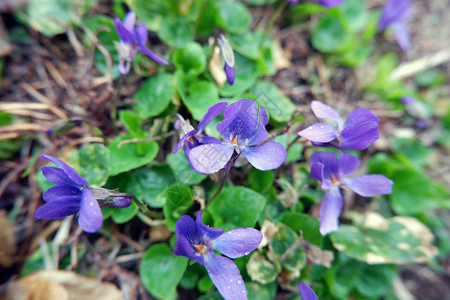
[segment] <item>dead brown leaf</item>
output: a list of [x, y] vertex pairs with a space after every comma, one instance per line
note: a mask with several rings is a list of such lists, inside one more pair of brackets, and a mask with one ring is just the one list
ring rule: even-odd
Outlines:
[[59, 300], [120, 300], [124, 299], [122, 293], [114, 284], [106, 282], [101, 282], [94, 278], [90, 278], [70, 271], [52, 270], [42, 270], [20, 279], [13, 283], [8, 291], [8, 297], [12, 300]]
[[6, 215], [6, 212], [2, 210], [0, 213], [0, 229], [1, 227], [0, 234], [0, 266], [6, 268], [10, 267], [14, 263], [13, 256], [16, 251], [16, 246], [14, 232], [14, 227], [8, 219]]

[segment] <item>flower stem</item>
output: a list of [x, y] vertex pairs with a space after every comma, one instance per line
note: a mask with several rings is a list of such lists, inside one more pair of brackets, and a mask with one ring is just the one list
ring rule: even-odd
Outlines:
[[266, 33], [270, 33], [269, 32], [273, 26], [273, 25], [276, 19], [277, 20], [284, 9], [287, 6], [288, 2], [289, 1], [284, 0], [277, 8], [275, 12], [273, 14], [270, 20], [269, 21], [267, 26], [265, 30]]
[[118, 100], [120, 96], [120, 91], [124, 81], [124, 79], [122, 76], [119, 81], [118, 86], [115, 93], [113, 100], [113, 105], [111, 109], [111, 114], [110, 112], [112, 124], [115, 132], [117, 132], [118, 129], [116, 124], [117, 118], [117, 112]]

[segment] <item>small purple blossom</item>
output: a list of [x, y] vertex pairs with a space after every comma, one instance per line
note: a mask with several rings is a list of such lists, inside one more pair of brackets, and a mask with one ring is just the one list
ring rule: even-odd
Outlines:
[[[338, 112], [329, 106], [319, 101], [315, 100], [311, 104], [312, 111], [317, 118], [329, 120], [333, 124], [324, 122], [315, 124], [299, 132], [298, 135], [307, 139], [317, 146], [329, 146], [346, 149], [355, 150], [361, 150], [365, 149], [379, 138], [378, 123], [380, 119], [366, 108], [358, 108], [352, 111], [344, 123]], [[337, 139], [337, 143], [332, 142]]]
[[152, 51], [145, 46], [148, 39], [148, 34], [146, 26], [143, 22], [135, 27], [136, 15], [134, 11], [129, 11], [125, 17], [123, 23], [117, 16], [114, 21], [115, 27], [120, 39], [119, 43], [116, 45], [120, 60], [119, 65], [119, 71], [121, 75], [125, 75], [129, 73], [132, 61], [133, 61], [137, 52], [143, 52], [153, 60], [160, 64], [166, 65], [169, 63], [155, 55]]
[[227, 80], [230, 85], [233, 85], [235, 78], [235, 62], [234, 53], [232, 48], [231, 45], [226, 37], [222, 34], [217, 38], [217, 43], [219, 47], [220, 51], [220, 60], [226, 74]]
[[390, 0], [385, 3], [382, 10], [381, 15], [378, 24], [378, 30], [384, 30], [389, 27], [393, 29], [398, 43], [403, 51], [407, 51], [411, 45], [409, 33], [406, 27], [406, 23], [409, 18], [411, 14], [412, 8], [412, 2], [409, 0]]
[[[247, 293], [243, 279], [237, 266], [231, 259], [237, 258], [247, 255], [258, 247], [262, 239], [262, 234], [257, 230], [253, 228], [237, 228], [224, 233], [223, 229], [212, 228], [206, 225], [202, 221], [202, 211], [199, 211], [195, 222], [190, 216], [186, 215], [182, 216], [177, 222], [175, 227], [175, 231], [177, 239], [175, 246], [175, 254], [195, 260], [201, 265], [205, 267], [212, 281], [222, 296], [228, 300], [247, 300]], [[226, 256], [219, 256], [212, 251], [218, 251]]]
[[227, 102], [220, 102], [210, 107], [206, 113], [200, 121], [198, 125], [198, 129], [196, 130], [193, 128], [189, 121], [185, 120], [179, 115], [178, 116], [179, 119], [175, 122], [174, 127], [179, 132], [180, 139], [173, 151], [175, 154], [182, 146], [188, 161], [192, 166], [189, 156], [189, 153], [191, 149], [200, 145], [207, 144], [220, 144], [221, 142], [217, 139], [213, 137], [206, 136], [202, 136], [201, 134], [208, 124], [215, 118], [222, 113], [223, 113], [227, 106]]
[[[318, 3], [323, 6], [329, 8], [331, 8], [339, 6], [343, 3], [344, 0], [317, 0]], [[295, 5], [299, 3], [299, 0], [289, 0], [289, 5]]]
[[430, 119], [432, 117], [431, 116], [430, 112], [425, 104], [421, 101], [410, 96], [405, 96], [400, 99], [400, 100], [404, 107], [407, 113], [413, 117], [422, 121], [426, 121]]
[[216, 143], [200, 145], [191, 149], [189, 154], [189, 158], [191, 165], [198, 173], [205, 174], [211, 174], [216, 172], [225, 167], [232, 157], [233, 153], [242, 154], [249, 162], [254, 167], [261, 170], [269, 170], [277, 168], [285, 161], [287, 153], [282, 144], [275, 142], [264, 142], [268, 136], [265, 126], [268, 122], [268, 117], [266, 111], [254, 101], [246, 99], [242, 99], [226, 107], [224, 114], [224, 120], [217, 125], [217, 128], [224, 141], [220, 143]]
[[302, 300], [319, 300], [319, 299], [313, 290], [307, 284], [300, 282], [298, 285], [299, 290]]
[[360, 166], [360, 162], [359, 158], [349, 153], [343, 152], [340, 153], [340, 160], [335, 153], [329, 152], [320, 152], [312, 155], [309, 161], [311, 168], [310, 176], [315, 179], [321, 181], [321, 186], [326, 192], [320, 208], [320, 231], [323, 236], [338, 229], [338, 219], [343, 207], [343, 199], [340, 190], [341, 187], [346, 187], [352, 190], [357, 194], [364, 197], [371, 197], [377, 195], [384, 195], [392, 193], [392, 189], [393, 181], [382, 175], [374, 174], [350, 178], [348, 175], [354, 172]]
[[41, 158], [52, 162], [61, 167], [44, 166], [41, 169], [45, 178], [56, 186], [50, 188], [44, 192], [43, 197], [45, 204], [36, 209], [34, 216], [39, 219], [56, 219], [79, 213], [78, 223], [83, 230], [90, 233], [98, 231], [103, 226], [103, 217], [99, 203], [96, 198], [101, 198], [100, 202], [106, 206], [111, 207], [126, 207], [131, 204], [131, 200], [127, 197], [111, 197], [110, 191], [103, 189], [90, 187], [87, 181], [72, 168], [57, 158], [47, 155], [41, 155]]

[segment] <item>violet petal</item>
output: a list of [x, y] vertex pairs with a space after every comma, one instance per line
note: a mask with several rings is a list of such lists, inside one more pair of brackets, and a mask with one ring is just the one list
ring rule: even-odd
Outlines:
[[215, 228], [205, 225], [202, 220], [202, 211], [199, 211], [196, 218], [196, 224], [199, 236], [206, 237], [204, 241], [205, 243], [208, 242], [206, 239], [213, 240], [219, 237], [224, 233], [224, 229], [219, 228]]
[[202, 265], [204, 264], [203, 260], [203, 256], [198, 256], [192, 244], [194, 242], [200, 243], [202, 241], [198, 241], [198, 233], [196, 224], [194, 220], [188, 215], [184, 215], [178, 219], [175, 227], [175, 231], [177, 239], [174, 249], [174, 253], [177, 255], [184, 256], [193, 259], [197, 261]]
[[298, 131], [298, 135], [311, 141], [314, 142], [324, 143], [329, 142], [337, 138], [337, 128], [333, 125], [329, 123], [318, 123], [313, 125], [312, 125], [299, 132]]
[[48, 189], [44, 192], [43, 197], [44, 201], [49, 202], [57, 201], [78, 202], [78, 205], [81, 201], [81, 199], [82, 193], [80, 189], [70, 186], [55, 186]]
[[311, 108], [316, 117], [320, 119], [326, 119], [330, 120], [334, 122], [338, 128], [342, 128], [342, 119], [337, 111], [322, 102], [315, 100], [314, 99], [311, 103]]
[[52, 162], [58, 165], [73, 182], [81, 186], [89, 186], [89, 185], [85, 179], [80, 175], [72, 168], [60, 160], [54, 157], [47, 155], [41, 155], [41, 158]]
[[[258, 106], [255, 101], [251, 101], [247, 99], [242, 99], [237, 102], [237, 106], [231, 105], [225, 110], [224, 115], [225, 119], [217, 124], [217, 129], [225, 141], [231, 142], [236, 137], [238, 144], [244, 143], [246, 139], [250, 139], [255, 133], [256, 128], [257, 130], [259, 111]], [[230, 107], [232, 107], [234, 112], [230, 116]]]
[[234, 262], [228, 258], [215, 254], [212, 251], [208, 251], [204, 256], [204, 261], [206, 269], [212, 281], [222, 296], [226, 300], [247, 300], [247, 291], [243, 280], [238, 268]]
[[340, 143], [341, 148], [353, 150], [361, 150], [365, 149], [372, 144], [379, 138], [379, 134], [378, 123], [374, 122], [366, 122], [358, 125], [349, 127], [345, 127], [342, 131], [338, 139]]
[[364, 197], [371, 197], [377, 195], [382, 195], [391, 194], [392, 192], [393, 181], [382, 175], [376, 174], [372, 174], [370, 175], [366, 175], [358, 177], [350, 178], [345, 178], [343, 183], [351, 189], [356, 193]]
[[184, 145], [184, 143], [196, 134], [197, 134], [197, 130], [193, 130], [185, 134], [179, 141], [174, 148], [173, 153], [176, 153], [179, 149], [180, 147]]
[[300, 282], [298, 285], [299, 290], [302, 300], [319, 300], [319, 299], [315, 293], [309, 286], [304, 283]]
[[129, 11], [124, 18], [123, 25], [125, 28], [131, 32], [133, 31], [135, 25], [136, 19], [136, 13], [133, 11]]
[[323, 164], [323, 180], [329, 180], [331, 181], [333, 177], [338, 180], [340, 179], [339, 160], [335, 153], [331, 152], [319, 152], [311, 155], [309, 162], [310, 166], [312, 166], [317, 163], [319, 163]]
[[339, 6], [343, 3], [344, 0], [318, 0], [318, 3], [323, 6], [329, 8], [331, 8]]
[[392, 27], [394, 31], [396, 38], [397, 41], [401, 49], [405, 52], [411, 47], [410, 36], [409, 32], [404, 23], [395, 23]]
[[67, 201], [65, 199], [61, 200], [57, 200], [48, 202], [37, 208], [33, 216], [38, 219], [57, 219], [65, 217], [71, 215], [75, 214], [79, 211], [80, 207], [80, 201]]
[[341, 152], [340, 155], [339, 167], [342, 174], [346, 175], [350, 174], [354, 172], [358, 169], [360, 165], [360, 161], [358, 157], [346, 152]]
[[230, 67], [226, 62], [224, 65], [224, 70], [226, 74], [227, 80], [227, 82], [230, 84], [228, 85], [233, 85], [235, 78], [235, 67]]
[[129, 197], [115, 197], [113, 198], [114, 204], [111, 206], [109, 207], [113, 208], [123, 208], [127, 207], [131, 205], [132, 201]]
[[400, 22], [404, 22], [410, 17], [412, 6], [412, 2], [409, 0], [390, 0], [385, 3], [382, 9], [381, 15], [378, 24], [378, 29], [384, 29], [396, 23]]
[[281, 166], [284, 162], [286, 158], [287, 154], [286, 150], [282, 144], [275, 142], [271, 141], [260, 145], [259, 146], [243, 148], [241, 150], [242, 153], [252, 166], [260, 170], [270, 170], [275, 169]]
[[229, 231], [223, 234], [214, 240], [212, 242], [212, 249], [216, 250], [229, 257], [234, 259], [248, 254], [256, 249], [260, 245], [262, 238], [262, 234], [257, 230], [253, 228], [238, 228]]
[[197, 130], [198, 134], [202, 133], [206, 126], [214, 119], [219, 115], [223, 113], [227, 106], [227, 102], [220, 102], [215, 104], [210, 107], [209, 108], [203, 117], [199, 122]]
[[103, 217], [102, 212], [98, 203], [91, 191], [87, 188], [85, 188], [82, 193], [81, 206], [79, 214], [78, 222], [83, 231], [91, 233], [98, 231], [102, 227], [103, 223]]
[[320, 216], [320, 233], [324, 236], [329, 233], [337, 230], [338, 226], [338, 219], [340, 214], [343, 207], [343, 201], [341, 193], [338, 186], [332, 186], [326, 193], [323, 199], [320, 209], [319, 218]]
[[146, 25], [144, 23], [140, 23], [142, 24], [137, 25], [135, 29], [134, 30], [136, 39], [138, 44], [143, 46], [147, 43], [148, 39], [148, 33]]
[[41, 167], [41, 169], [45, 178], [50, 182], [56, 185], [63, 186], [69, 186], [77, 188], [80, 187], [80, 186], [72, 181], [66, 174], [62, 169], [56, 167], [48, 166], [43, 166], [45, 167]]
[[373, 122], [377, 123], [379, 122], [379, 118], [375, 115], [368, 109], [364, 108], [356, 108], [349, 114], [344, 124], [344, 127], [356, 126], [357, 125], [368, 122]]
[[118, 34], [121, 41], [127, 44], [132, 44], [135, 40], [135, 36], [132, 30], [128, 30], [122, 23], [119, 18], [115, 17], [114, 22], [117, 34]]
[[235, 147], [233, 146], [222, 143], [220, 144], [209, 144], [197, 146], [190, 150], [189, 154], [189, 161], [191, 165], [195, 171], [201, 174], [210, 174], [215, 173], [224, 167], [232, 157]]
[[156, 55], [149, 49], [146, 47], [142, 45], [138, 45], [137, 48], [137, 50], [144, 53], [157, 63], [160, 64], [164, 65], [168, 65], [168, 62], [160, 58]]

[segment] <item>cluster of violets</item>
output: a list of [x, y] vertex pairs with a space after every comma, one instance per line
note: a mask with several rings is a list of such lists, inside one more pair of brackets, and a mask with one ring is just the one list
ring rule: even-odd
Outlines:
[[[194, 129], [190, 123], [179, 116], [179, 120], [175, 124], [175, 128], [179, 131], [180, 140], [174, 149], [176, 153], [182, 146], [189, 163], [196, 172], [203, 174], [210, 174], [215, 173], [222, 169], [231, 167], [234, 161], [242, 154], [248, 161], [254, 167], [261, 170], [270, 170], [278, 168], [285, 160], [287, 153], [283, 146], [279, 143], [271, 141], [267, 141], [268, 135], [265, 126], [268, 122], [268, 116], [264, 108], [253, 101], [245, 98], [227, 106], [227, 102], [220, 102], [210, 107], [199, 123], [197, 131]], [[224, 121], [219, 122], [216, 128], [222, 137], [223, 142], [214, 137], [202, 136], [201, 134], [207, 125], [215, 118], [223, 113]]]
[[[339, 156], [333, 152], [317, 152], [310, 157], [311, 177], [321, 182], [321, 188], [326, 191], [320, 210], [320, 233], [325, 235], [338, 229], [338, 219], [344, 203], [340, 188], [347, 188], [364, 197], [391, 194], [393, 182], [382, 175], [374, 174], [355, 177], [348, 177], [360, 167], [360, 158], [342, 150], [364, 150], [379, 138], [378, 118], [366, 108], [356, 108], [344, 121], [336, 110], [319, 101], [312, 101], [311, 108], [316, 117], [325, 121], [308, 127], [297, 134], [312, 142], [313, 146], [338, 149]], [[203, 174], [212, 174], [224, 169], [227, 173], [242, 156], [254, 167], [261, 170], [271, 170], [280, 167], [285, 161], [287, 152], [280, 143], [270, 141], [266, 128], [268, 117], [265, 109], [252, 100], [242, 99], [234, 103], [220, 102], [209, 108], [196, 129], [179, 114], [174, 126], [181, 137], [175, 148], [174, 153], [182, 147], [189, 163], [196, 172]], [[202, 211], [198, 211], [196, 220], [185, 214], [176, 223], [175, 231], [176, 237], [175, 254], [189, 258], [205, 267], [214, 284], [225, 299], [247, 299], [247, 292], [238, 268], [232, 260], [249, 254], [261, 244], [262, 234], [254, 228], [237, 228], [227, 232], [205, 225], [202, 220]], [[57, 219], [78, 213], [78, 223], [85, 232], [94, 233], [104, 225], [101, 207], [112, 207], [121, 208], [129, 206], [134, 196], [113, 190], [91, 187], [85, 179], [69, 166], [57, 158], [47, 155], [40, 157], [55, 164], [59, 167], [48, 166], [42, 167], [43, 174], [47, 180], [56, 185], [48, 189], [43, 196], [45, 203], [35, 211], [35, 217], [41, 219]], [[119, 71], [123, 76], [128, 74], [137, 52], [142, 52], [159, 64], [168, 65], [166, 61], [158, 57], [146, 46], [148, 35], [145, 24], [136, 25], [136, 14], [131, 10], [122, 21], [117, 17], [114, 22], [120, 41], [116, 44], [119, 55]], [[410, 0], [388, 0], [383, 8], [378, 25], [379, 29], [393, 28], [400, 46], [405, 52], [410, 46], [409, 35], [405, 25], [411, 13], [412, 4]], [[232, 47], [224, 35], [220, 35], [217, 39], [222, 66], [230, 86], [235, 82], [235, 62]], [[224, 118], [216, 127], [223, 140], [202, 135], [207, 125], [222, 113]], [[304, 283], [299, 283], [298, 288], [303, 300], [318, 300], [313, 290]], [[344, 0], [316, 0], [320, 5], [330, 8], [341, 5]], [[401, 101], [407, 107], [416, 103], [410, 98]], [[298, 4], [299, 0], [288, 0], [290, 5]], [[223, 256], [213, 252], [219, 251]]]
[[392, 193], [393, 182], [384, 176], [376, 174], [353, 177], [347, 177], [359, 168], [360, 162], [359, 158], [349, 153], [341, 151], [342, 149], [357, 150], [364, 150], [379, 138], [378, 118], [370, 110], [363, 108], [358, 108], [352, 111], [344, 122], [338, 112], [329, 106], [319, 101], [312, 101], [311, 108], [316, 118], [327, 120], [331, 123], [317, 123], [299, 132], [298, 135], [311, 141], [314, 145], [324, 147], [332, 147], [339, 150], [339, 158], [334, 152], [320, 152], [312, 154], [309, 161], [311, 168], [310, 176], [321, 182], [321, 186], [326, 192], [320, 208], [320, 231], [323, 236], [338, 229], [338, 219], [344, 203], [340, 188], [345, 187], [364, 197], [369, 197], [388, 194]]

